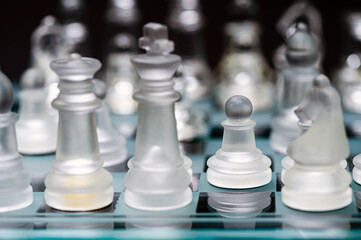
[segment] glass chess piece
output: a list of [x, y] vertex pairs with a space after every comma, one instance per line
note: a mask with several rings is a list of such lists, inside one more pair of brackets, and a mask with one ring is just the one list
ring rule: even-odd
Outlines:
[[[288, 155], [282, 159], [281, 163], [282, 167], [281, 174], [281, 181], [283, 181], [284, 176], [287, 171], [292, 167], [293, 167], [295, 163], [293, 159], [289, 156]], [[300, 135], [304, 133], [312, 126], [312, 122], [305, 122], [307, 123], [301, 122], [300, 121], [296, 124], [299, 126], [300, 130]], [[347, 163], [346, 159], [342, 159], [340, 162], [340, 166], [345, 169], [347, 167]]]
[[[293, 35], [296, 31], [297, 21], [304, 19], [308, 23], [310, 31], [317, 44], [318, 48], [318, 52], [317, 56], [316, 65], [319, 68], [321, 68], [323, 57], [323, 48], [324, 44], [323, 40], [322, 23], [321, 15], [317, 8], [308, 0], [295, 0], [293, 4], [286, 10], [276, 25], [276, 29], [280, 34], [284, 40], [288, 41], [289, 37]], [[287, 66], [286, 53], [286, 46], [287, 45], [283, 44], [277, 48], [273, 55], [273, 62], [276, 69], [277, 76]]]
[[92, 79], [93, 75], [100, 69], [101, 64], [98, 60], [91, 58], [84, 58], [77, 54], [71, 54], [68, 58], [64, 58], [56, 60], [51, 63], [51, 67], [59, 77], [60, 80], [58, 85], [60, 92], [57, 98], [52, 103], [53, 107], [59, 111], [58, 132], [56, 159], [53, 163], [53, 169], [45, 180], [45, 184], [46, 188], [44, 194], [45, 201], [47, 205], [53, 208], [64, 211], [89, 211], [102, 208], [111, 204], [113, 199], [112, 175], [102, 167], [103, 162], [100, 156], [96, 126], [95, 110], [100, 107], [101, 101], [94, 95]]
[[193, 106], [193, 104], [187, 99], [186, 92], [186, 86], [187, 82], [182, 77], [182, 69], [180, 66], [177, 70], [174, 80], [174, 90], [181, 94], [181, 99], [175, 103], [175, 115], [177, 123], [177, 131], [178, 139], [180, 143], [181, 151], [185, 153], [192, 153], [198, 151], [196, 146], [200, 146], [203, 144], [196, 144], [203, 141], [207, 133], [206, 113]]
[[136, 0], [110, 0], [106, 15], [107, 31], [106, 44], [107, 54], [105, 57], [105, 63], [104, 78], [107, 85], [107, 94], [106, 99], [113, 113], [124, 115], [135, 113], [137, 110], [137, 102], [131, 97], [138, 89], [138, 77], [130, 61], [130, 58], [138, 53], [137, 44], [136, 40], [139, 35], [141, 15]]
[[208, 97], [212, 86], [213, 86], [213, 76], [206, 60], [203, 36], [203, 30], [205, 19], [202, 13], [201, 6], [199, 0], [173, 0], [170, 5], [169, 14], [166, 20], [173, 38], [177, 47], [175, 51], [182, 57], [182, 61], [181, 65], [182, 69], [182, 77], [186, 82], [186, 95], [188, 99], [194, 101]]
[[59, 91], [57, 87], [58, 83], [58, 79], [55, 73], [51, 70], [50, 66], [50, 62], [56, 59], [68, 56], [71, 51], [71, 46], [67, 40], [66, 35], [64, 29], [57, 21], [55, 17], [50, 15], [43, 18], [39, 26], [33, 31], [31, 38], [31, 66], [39, 69], [43, 76], [45, 81], [44, 86], [46, 88], [47, 96], [47, 105], [49, 114], [57, 120], [57, 116], [58, 112], [52, 108], [51, 103], [56, 97], [58, 95]]
[[89, 43], [89, 33], [88, 28], [85, 23], [86, 5], [84, 0], [58, 0], [58, 13], [60, 22], [64, 30], [66, 40], [71, 48], [70, 52], [77, 52], [84, 55], [90, 55], [91, 53]]
[[108, 104], [104, 100], [106, 96], [106, 86], [104, 82], [98, 79], [93, 79], [94, 88], [94, 92], [97, 97], [102, 101], [101, 107], [96, 110], [96, 117], [97, 133], [99, 146], [100, 156], [104, 163], [103, 167], [113, 167], [118, 165], [125, 161], [127, 156], [127, 150], [125, 144], [125, 140], [117, 130], [113, 127], [110, 116], [110, 110]]
[[315, 41], [309, 32], [306, 25], [300, 22], [297, 26], [297, 31], [288, 39], [286, 55], [287, 59], [287, 67], [282, 70], [282, 77], [278, 79], [277, 85], [278, 97], [278, 107], [276, 115], [272, 118], [270, 141], [271, 148], [277, 152], [285, 154], [289, 143], [298, 137], [299, 133], [299, 129], [297, 126], [298, 119], [294, 111], [298, 106], [302, 100], [305, 93], [308, 89], [312, 88], [313, 79], [319, 74], [319, 71], [315, 65], [317, 57], [317, 46]]
[[251, 101], [243, 96], [237, 95], [230, 98], [226, 103], [225, 110], [227, 119], [221, 123], [224, 128], [224, 133], [222, 141], [222, 148], [217, 151], [215, 155], [208, 159], [207, 163], [208, 167], [207, 174], [207, 179], [209, 183], [215, 186], [223, 188], [240, 189], [252, 188], [262, 186], [269, 183], [272, 177], [271, 165], [271, 161], [267, 156], [263, 155], [261, 150], [256, 147], [254, 128], [256, 124], [254, 120], [250, 119], [253, 110]]
[[41, 154], [54, 153], [56, 149], [57, 131], [57, 124], [54, 118], [49, 115], [46, 100], [47, 93], [44, 87], [44, 75], [36, 68], [28, 68], [23, 74], [20, 81], [22, 89], [19, 94], [19, 120], [16, 124], [16, 131], [18, 147], [19, 152], [25, 154]]
[[283, 178], [284, 186], [281, 191], [283, 203], [292, 208], [304, 211], [329, 211], [339, 209], [349, 205], [352, 201], [351, 176], [345, 169], [340, 166], [340, 161], [349, 155], [349, 147], [343, 120], [341, 101], [340, 97], [336, 90], [331, 86], [327, 77], [323, 75], [318, 75], [313, 82], [313, 87], [307, 93], [299, 106], [295, 112], [299, 118], [301, 123], [305, 123], [312, 122], [312, 126], [288, 146], [287, 153], [295, 162], [294, 166], [287, 171]]
[[242, 221], [235, 221], [237, 222], [224, 221], [224, 227], [227, 229], [256, 229], [256, 222], [255, 218], [264, 211], [271, 205], [271, 192], [209, 192], [208, 195], [207, 203], [210, 209], [215, 212], [222, 217], [226, 219], [238, 219]]
[[260, 50], [260, 27], [256, 22], [248, 21], [237, 23], [233, 22], [226, 25], [225, 30], [228, 40], [228, 45], [224, 54], [218, 66], [218, 73], [219, 83], [216, 92], [216, 103], [218, 107], [223, 108], [227, 100], [234, 95], [242, 95], [248, 97], [253, 104], [255, 111], [264, 111], [272, 109], [274, 105], [274, 87], [270, 80], [272, 79], [272, 72]]
[[136, 40], [132, 35], [125, 33], [120, 33], [113, 37], [111, 45], [113, 46], [107, 57], [106, 63], [106, 67], [104, 75], [107, 85], [107, 94], [106, 99], [112, 111], [117, 114], [131, 114], [137, 111], [137, 102], [131, 97], [138, 89], [138, 77], [129, 59], [138, 52], [135, 50]]
[[139, 41], [139, 46], [146, 50], [146, 54], [137, 55], [131, 58], [132, 63], [140, 78], [140, 90], [134, 94], [134, 99], [139, 103], [138, 110], [138, 126], [136, 136], [135, 156], [128, 162], [131, 164], [125, 178], [125, 188], [124, 197], [125, 203], [129, 206], [137, 209], [154, 211], [175, 209], [188, 205], [192, 200], [192, 193], [190, 188], [191, 178], [185, 167], [186, 162], [191, 163], [190, 159], [181, 154], [177, 137], [176, 122], [174, 112], [174, 104], [179, 98], [179, 94], [174, 91], [172, 78], [181, 60], [178, 55], [168, 54], [174, 50], [174, 43], [168, 40], [168, 32], [166, 26], [156, 23], [148, 23], [143, 28], [144, 35]]
[[16, 136], [15, 123], [18, 119], [17, 115], [11, 112], [11, 108], [13, 104], [13, 88], [9, 79], [0, 71], [0, 137], [1, 135], [0, 144], [0, 161], [1, 165], [0, 178], [0, 212], [6, 212], [20, 209], [29, 206], [33, 201], [33, 190], [30, 184], [30, 177], [28, 171], [23, 166], [22, 156], [18, 153]]

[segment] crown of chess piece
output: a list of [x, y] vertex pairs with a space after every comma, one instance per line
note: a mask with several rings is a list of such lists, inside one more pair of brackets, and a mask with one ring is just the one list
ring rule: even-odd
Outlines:
[[101, 64], [98, 60], [91, 58], [86, 58], [74, 53], [67, 58], [59, 59], [52, 62], [51, 67], [59, 77], [60, 81], [58, 87], [60, 91], [59, 95], [52, 103], [53, 107], [59, 111], [58, 132], [56, 159], [53, 163], [53, 169], [45, 180], [45, 184], [46, 188], [44, 194], [45, 201], [47, 205], [53, 208], [65, 211], [88, 211], [102, 208], [112, 203], [113, 199], [113, 190], [112, 183], [113, 179], [110, 173], [103, 168], [103, 162], [100, 157], [97, 133], [96, 128], [96, 121], [95, 110], [100, 107], [101, 101], [95, 96], [92, 83], [93, 75], [100, 69]]
[[18, 148], [19, 152], [25, 154], [41, 154], [52, 153], [56, 151], [57, 129], [57, 124], [53, 117], [50, 116], [48, 112], [48, 106], [46, 100], [47, 93], [44, 87], [44, 77], [40, 70], [36, 68], [30, 68], [25, 71], [21, 77], [21, 83], [22, 89], [19, 94], [19, 120], [16, 124], [16, 129]]
[[4, 212], [21, 209], [30, 205], [33, 201], [33, 190], [30, 184], [30, 177], [28, 172], [23, 166], [22, 156], [18, 153], [15, 127], [15, 123], [18, 118], [16, 114], [11, 112], [11, 108], [13, 104], [13, 88], [9, 79], [0, 71], [0, 137], [1, 135], [0, 144], [0, 161], [1, 165], [0, 176], [0, 212]]
[[127, 154], [127, 150], [125, 144], [125, 140], [120, 134], [113, 126], [111, 121], [110, 114], [109, 105], [103, 100], [106, 96], [106, 86], [104, 82], [98, 79], [93, 79], [94, 88], [94, 92], [97, 97], [102, 100], [101, 107], [96, 110], [96, 118], [97, 132], [99, 147], [100, 154], [101, 158], [104, 162], [104, 167], [110, 167], [118, 165], [126, 160]]
[[219, 85], [217, 86], [216, 97], [217, 105], [221, 108], [225, 107], [225, 103], [232, 95], [243, 95], [250, 99], [256, 111], [261, 111], [270, 110], [274, 104], [274, 87], [270, 81], [272, 77], [272, 72], [265, 59], [262, 53], [259, 45], [260, 39], [260, 27], [256, 22], [248, 21], [238, 23], [234, 22], [227, 24], [225, 30], [228, 40], [228, 46], [218, 66], [218, 71]]
[[313, 80], [319, 73], [318, 69], [315, 66], [317, 55], [317, 46], [315, 41], [309, 32], [306, 25], [300, 22], [297, 26], [297, 30], [288, 40], [286, 54], [288, 65], [282, 72], [282, 77], [278, 81], [278, 100], [279, 104], [277, 113], [272, 120], [271, 127], [270, 145], [273, 150], [285, 154], [289, 143], [296, 139], [299, 134], [299, 129], [297, 126], [298, 119], [294, 111], [301, 102], [306, 91], [311, 88]]
[[293, 167], [286, 172], [283, 179], [284, 186], [282, 189], [282, 200], [284, 204], [292, 208], [305, 211], [326, 211], [339, 209], [349, 205], [352, 201], [351, 176], [345, 169], [340, 166], [340, 161], [349, 156], [349, 148], [343, 121], [343, 116], [340, 97], [336, 90], [331, 86], [327, 77], [323, 75], [318, 75], [313, 82], [313, 88], [308, 91], [300, 105], [295, 111], [301, 123], [308, 123], [312, 122], [312, 126], [288, 146], [287, 153], [295, 162]]
[[209, 183], [215, 186], [224, 188], [239, 189], [252, 188], [261, 186], [270, 182], [272, 177], [271, 165], [271, 161], [267, 156], [263, 155], [261, 150], [256, 147], [254, 128], [256, 124], [250, 117], [253, 109], [252, 104], [249, 99], [243, 96], [237, 95], [230, 98], [226, 103], [225, 110], [227, 118], [222, 124], [224, 128], [224, 133], [222, 143], [222, 148], [217, 151], [215, 155], [210, 158], [207, 162], [208, 167], [207, 174], [207, 179]]
[[[139, 46], [146, 50], [146, 54], [137, 55], [131, 58], [131, 61], [140, 78], [140, 90], [134, 94], [134, 99], [139, 103], [138, 110], [138, 126], [136, 136], [135, 156], [130, 160], [130, 168], [125, 178], [125, 186], [124, 199], [126, 204], [134, 208], [145, 210], [167, 210], [179, 208], [189, 204], [192, 200], [192, 193], [190, 188], [191, 178], [185, 167], [185, 162], [192, 162], [180, 153], [174, 110], [174, 104], [179, 98], [179, 94], [174, 91], [172, 78], [181, 60], [178, 55], [168, 54], [174, 50], [174, 43], [168, 40], [168, 32], [166, 26], [156, 23], [149, 23], [144, 26], [143, 31], [144, 36], [139, 41]], [[190, 165], [186, 168], [190, 169]]]

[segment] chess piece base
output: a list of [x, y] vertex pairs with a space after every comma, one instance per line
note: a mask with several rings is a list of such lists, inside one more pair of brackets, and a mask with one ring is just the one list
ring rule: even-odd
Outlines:
[[[283, 158], [281, 162], [283, 169], [282, 167], [281, 174], [281, 180], [283, 183], [284, 176], [287, 171], [288, 170], [292, 167], [294, 166], [294, 160], [288, 156], [287, 156]], [[340, 161], [340, 167], [345, 169], [347, 166], [347, 161], [344, 159]]]
[[310, 168], [306, 168], [295, 164], [295, 166], [288, 170], [284, 176], [283, 183], [284, 181], [284, 186], [281, 191], [283, 203], [289, 207], [299, 210], [306, 211], [313, 211], [317, 212], [322, 211], [330, 211], [340, 209], [349, 205], [352, 201], [352, 190], [350, 187], [351, 178], [347, 171], [338, 165], [331, 166], [326, 169], [323, 167], [321, 170], [314, 166]]
[[90, 211], [100, 209], [109, 205], [112, 203], [114, 191], [112, 185], [113, 178], [109, 172], [108, 172], [102, 168], [93, 173], [84, 175], [69, 175], [63, 174], [57, 171], [53, 171], [46, 177], [45, 181], [46, 189], [44, 193], [45, 202], [52, 208], [64, 211]]
[[152, 194], [141, 192], [132, 191], [128, 189], [125, 190], [124, 195], [124, 199], [126, 204], [131, 207], [142, 210], [151, 211], [162, 211], [171, 210], [183, 207], [189, 204], [192, 200], [192, 191], [188, 186], [184, 191], [166, 192], [159, 194]]
[[24, 208], [32, 204], [33, 200], [33, 190], [30, 184], [27, 188], [19, 191], [18, 189], [11, 191], [1, 191], [0, 194], [0, 212], [5, 212], [12, 211]]
[[361, 154], [357, 155], [353, 160], [353, 164], [355, 165], [352, 171], [352, 173], [353, 179], [356, 183], [361, 185], [361, 170], [356, 166], [359, 166], [361, 162]]

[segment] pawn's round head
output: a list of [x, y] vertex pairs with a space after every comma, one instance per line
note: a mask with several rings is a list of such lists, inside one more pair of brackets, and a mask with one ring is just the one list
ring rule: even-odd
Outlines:
[[247, 97], [240, 95], [235, 95], [228, 99], [225, 105], [225, 112], [228, 118], [234, 120], [242, 120], [250, 117], [252, 113], [253, 109], [252, 103], [250, 101]]
[[21, 87], [26, 89], [33, 88], [42, 88], [44, 85], [45, 81], [44, 76], [41, 71], [37, 68], [33, 67], [28, 69], [21, 75], [20, 82]]
[[0, 71], [0, 114], [9, 112], [13, 104], [13, 88], [11, 83], [9, 79]]
[[98, 98], [103, 100], [106, 96], [106, 84], [102, 81], [98, 79], [93, 79], [92, 81], [94, 85], [93, 89], [94, 91], [94, 93]]

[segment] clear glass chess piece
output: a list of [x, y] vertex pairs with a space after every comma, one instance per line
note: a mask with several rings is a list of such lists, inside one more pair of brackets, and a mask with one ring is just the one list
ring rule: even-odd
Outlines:
[[237, 95], [230, 98], [226, 103], [225, 110], [227, 118], [222, 124], [224, 128], [224, 133], [222, 141], [222, 148], [217, 151], [207, 162], [208, 167], [207, 174], [207, 179], [209, 183], [218, 187], [236, 189], [241, 189], [258, 187], [266, 184], [270, 182], [272, 177], [271, 165], [271, 161], [267, 156], [263, 155], [262, 151], [256, 147], [254, 128], [256, 124], [250, 117], [253, 111], [252, 104], [249, 99], [243, 96]]
[[52, 62], [51, 67], [59, 77], [60, 81], [58, 86], [60, 91], [59, 95], [52, 103], [53, 107], [59, 111], [58, 132], [56, 159], [53, 163], [53, 169], [45, 180], [46, 189], [44, 193], [45, 201], [49, 207], [65, 211], [88, 211], [102, 208], [111, 204], [113, 199], [112, 175], [102, 167], [103, 163], [100, 156], [96, 126], [96, 121], [95, 110], [100, 107], [101, 101], [94, 95], [92, 79], [94, 75], [100, 68], [101, 64], [98, 60], [91, 58], [84, 58], [77, 54], [72, 54], [67, 58], [59, 59]]
[[15, 123], [18, 119], [17, 115], [11, 112], [11, 108], [13, 103], [13, 88], [9, 79], [0, 71], [0, 137], [0, 163], [1, 167], [0, 172], [0, 212], [4, 212], [16, 210], [29, 206], [33, 201], [33, 190], [30, 184], [30, 177], [28, 171], [23, 167], [22, 156], [18, 153], [15, 127]]
[[52, 153], [56, 151], [57, 129], [57, 122], [48, 114], [48, 106], [46, 100], [47, 92], [44, 86], [44, 75], [36, 68], [30, 68], [25, 71], [21, 77], [21, 83], [22, 89], [19, 94], [19, 120], [16, 124], [16, 132], [19, 152], [25, 154], [41, 154]]
[[191, 178], [185, 167], [185, 162], [190, 162], [190, 160], [181, 154], [177, 137], [176, 122], [174, 112], [174, 104], [179, 98], [179, 94], [174, 91], [172, 78], [181, 60], [178, 55], [168, 54], [174, 50], [174, 43], [169, 41], [167, 27], [163, 25], [155, 23], [149, 23], [144, 26], [144, 35], [139, 41], [140, 47], [146, 50], [147, 54], [136, 55], [131, 59], [132, 63], [140, 77], [140, 90], [134, 94], [134, 99], [139, 103], [138, 112], [138, 126], [136, 136], [135, 156], [130, 160], [131, 166], [125, 178], [125, 185], [124, 200], [127, 205], [134, 208], [153, 211], [174, 209], [182, 207], [188, 204], [192, 201], [192, 193], [190, 188]]
[[117, 130], [113, 127], [110, 116], [110, 110], [108, 104], [104, 100], [106, 96], [106, 84], [102, 81], [98, 79], [93, 79], [95, 96], [102, 100], [101, 107], [96, 110], [96, 118], [97, 132], [99, 147], [100, 154], [101, 158], [104, 162], [104, 167], [110, 167], [118, 165], [125, 161], [127, 156], [127, 150], [125, 144], [125, 140]]
[[343, 120], [343, 116], [340, 97], [336, 90], [331, 86], [327, 77], [323, 75], [318, 75], [313, 82], [313, 88], [308, 91], [300, 105], [295, 112], [302, 123], [312, 122], [312, 126], [288, 146], [287, 153], [295, 162], [294, 166], [287, 171], [283, 178], [284, 187], [281, 189], [283, 203], [292, 208], [305, 211], [328, 211], [343, 208], [351, 203], [353, 195], [350, 186], [351, 180], [351, 176], [345, 169], [340, 166], [340, 161], [349, 156], [349, 147]]
[[312, 88], [313, 79], [319, 74], [319, 71], [315, 65], [317, 57], [317, 46], [314, 39], [308, 30], [306, 25], [300, 22], [297, 26], [297, 31], [288, 39], [286, 52], [287, 62], [287, 67], [282, 70], [282, 77], [278, 79], [277, 85], [278, 97], [278, 107], [276, 115], [272, 118], [270, 141], [271, 148], [276, 151], [285, 154], [289, 143], [298, 137], [299, 133], [299, 129], [297, 126], [298, 119], [294, 111], [298, 106], [302, 100], [305, 93], [308, 89]]
[[223, 108], [227, 100], [234, 95], [242, 95], [248, 97], [253, 104], [255, 111], [263, 111], [272, 109], [274, 105], [274, 87], [270, 80], [272, 79], [272, 72], [261, 51], [260, 46], [260, 26], [255, 22], [249, 21], [245, 21], [240, 23], [231, 22], [226, 25], [225, 30], [228, 40], [228, 46], [218, 66], [218, 71], [219, 85], [217, 86], [216, 97], [217, 106]]

